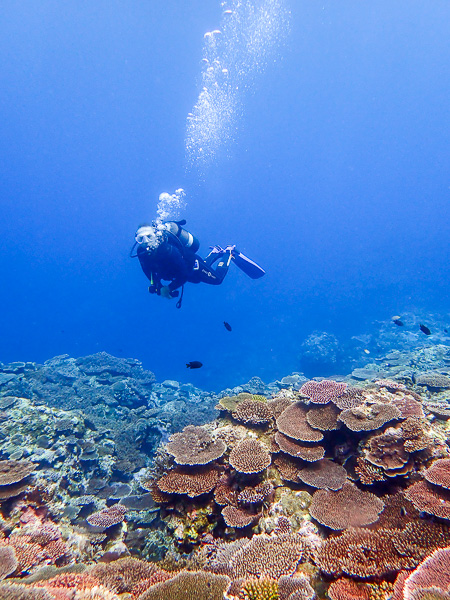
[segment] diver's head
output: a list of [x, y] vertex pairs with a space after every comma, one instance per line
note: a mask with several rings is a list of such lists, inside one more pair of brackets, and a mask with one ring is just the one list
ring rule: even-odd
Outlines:
[[161, 240], [161, 232], [157, 226], [148, 224], [143, 224], [137, 229], [135, 236], [136, 243], [142, 246], [149, 248], [156, 248], [160, 244]]

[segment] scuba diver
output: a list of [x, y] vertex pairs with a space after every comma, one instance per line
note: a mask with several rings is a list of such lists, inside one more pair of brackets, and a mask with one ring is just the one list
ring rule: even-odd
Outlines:
[[[181, 307], [185, 282], [198, 283], [202, 282], [218, 286], [223, 280], [228, 271], [231, 261], [250, 277], [254, 279], [262, 277], [265, 273], [263, 269], [236, 249], [234, 245], [229, 245], [224, 249], [219, 246], [211, 247], [211, 251], [204, 260], [196, 253], [200, 245], [199, 241], [190, 233], [181, 227], [187, 222], [183, 220], [141, 225], [135, 233], [135, 242], [130, 253], [130, 257], [137, 257], [144, 273], [150, 281], [149, 292], [154, 293], [168, 299], [178, 297], [177, 308]], [[212, 266], [218, 261], [216, 268]], [[178, 290], [181, 286], [181, 296]], [[169, 282], [164, 285], [163, 280]], [[137, 246], [137, 252], [133, 253]]]

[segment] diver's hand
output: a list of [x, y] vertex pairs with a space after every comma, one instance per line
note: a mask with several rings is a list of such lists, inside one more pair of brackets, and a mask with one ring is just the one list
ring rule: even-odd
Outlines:
[[160, 295], [163, 297], [167, 299], [172, 299], [173, 297], [169, 287], [167, 286], [162, 286], [160, 290]]

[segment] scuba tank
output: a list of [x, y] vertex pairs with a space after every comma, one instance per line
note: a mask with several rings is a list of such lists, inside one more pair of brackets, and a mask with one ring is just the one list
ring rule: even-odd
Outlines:
[[194, 253], [196, 253], [199, 248], [200, 244], [199, 240], [189, 232], [183, 229], [182, 225], [186, 225], [186, 220], [176, 221], [168, 221], [164, 223], [165, 228], [173, 235], [177, 238], [180, 243], [182, 247], [188, 249]]

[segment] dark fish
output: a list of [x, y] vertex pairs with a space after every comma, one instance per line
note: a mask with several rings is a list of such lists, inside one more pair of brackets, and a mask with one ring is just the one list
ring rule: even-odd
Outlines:
[[446, 329], [443, 330], [445, 331], [443, 332], [448, 333], [448, 330]]
[[394, 319], [393, 322], [394, 323], [398, 326], [402, 326], [405, 324], [399, 319]]
[[231, 332], [232, 331], [232, 327], [231, 326], [228, 322], [225, 321], [223, 322], [226, 329]]
[[187, 362], [186, 367], [192, 369], [196, 369], [202, 367], [203, 365], [201, 362], [197, 361], [192, 361], [188, 363]]
[[431, 333], [430, 329], [426, 326], [422, 324], [420, 324], [419, 327], [422, 332], [427, 335], [430, 335]]

